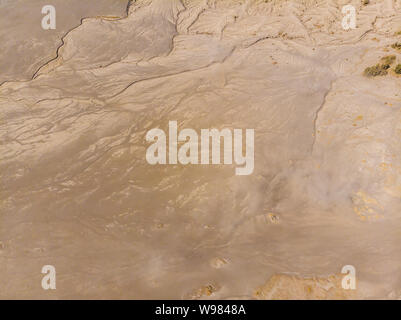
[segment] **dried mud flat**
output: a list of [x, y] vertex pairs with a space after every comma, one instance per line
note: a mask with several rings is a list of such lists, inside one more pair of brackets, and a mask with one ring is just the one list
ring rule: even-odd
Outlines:
[[[401, 40], [401, 1], [323, 1], [167, 0], [107, 1], [18, 1], [0, 1], [1, 26], [0, 79], [0, 161], [1, 183], [0, 240], [0, 298], [66, 299], [95, 298], [294, 299], [397, 299], [401, 297], [401, 78], [390, 68], [385, 76], [367, 77], [363, 71], [387, 56], [395, 56], [394, 64], [401, 63], [401, 53], [393, 44]], [[158, 127], [166, 129], [170, 120], [177, 120], [180, 128], [255, 128], [255, 170], [250, 176], [235, 176], [233, 166], [149, 165], [146, 161], [146, 131]], [[57, 9], [58, 28], [51, 31], [40, 30], [41, 5], [53, 3]], [[357, 11], [357, 29], [345, 31], [341, 28], [342, 5], [353, 4]], [[55, 265], [57, 272], [57, 289], [44, 291], [41, 286], [42, 265]], [[357, 290], [341, 289], [341, 269], [346, 264], [356, 268]], [[14, 19], [24, 11], [25, 22], [19, 26]]]

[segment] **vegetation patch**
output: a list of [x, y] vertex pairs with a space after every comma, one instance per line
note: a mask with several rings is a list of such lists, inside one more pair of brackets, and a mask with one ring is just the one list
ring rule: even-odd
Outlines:
[[396, 58], [396, 56], [394, 55], [388, 55], [390, 56], [386, 56], [381, 59], [381, 61], [384, 63], [382, 64], [389, 65], [390, 65], [395, 62]]
[[398, 50], [401, 50], [401, 42], [397, 42], [393, 44], [392, 43], [391, 47]]
[[387, 70], [390, 66], [387, 64], [378, 64], [376, 65], [371, 67], [367, 67], [364, 71], [364, 75], [368, 77], [382, 76], [387, 75], [388, 71]]
[[[396, 56], [394, 55], [389, 55], [381, 58], [381, 62], [373, 66], [369, 67], [367, 67], [364, 71], [364, 75], [368, 77], [372, 77], [381, 76], [387, 75], [389, 70], [391, 66], [396, 60]], [[401, 71], [401, 65], [399, 64], [394, 69], [395, 73], [399, 74]]]

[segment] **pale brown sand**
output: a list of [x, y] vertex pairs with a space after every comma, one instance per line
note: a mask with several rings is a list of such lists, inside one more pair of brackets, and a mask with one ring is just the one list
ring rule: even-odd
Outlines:
[[[125, 17], [127, 8], [128, 0], [53, 0], [49, 1], [45, 0], [2, 0], [0, 3], [0, 39], [1, 43], [0, 60], [0, 84], [5, 81], [20, 80], [30, 80], [39, 67], [57, 55], [56, 49], [63, 44], [63, 37], [71, 30], [79, 26], [84, 18], [100, 16], [121, 17]], [[57, 25], [56, 30], [44, 31], [41, 26], [41, 21], [44, 16], [41, 12], [42, 7], [50, 4], [55, 6], [57, 14], [56, 19]]]
[[[393, 74], [375, 78], [363, 77], [364, 68], [376, 64], [385, 55], [394, 54], [401, 64], [401, 53], [389, 46], [398, 39], [394, 32], [401, 30], [401, 1], [372, 1], [365, 7], [358, 1], [351, 1], [358, 11], [357, 30], [343, 31], [341, 7], [349, 1], [217, 1], [139, 0], [131, 6], [128, 18], [112, 21], [98, 18], [88, 19], [67, 34], [55, 60], [57, 44], [63, 31], [74, 26], [79, 18], [88, 15], [124, 15], [121, 2], [104, 1], [99, 8], [80, 6], [85, 1], [74, 1], [75, 16], [70, 19], [67, 12], [57, 12], [61, 26], [54, 37], [37, 30], [33, 42], [39, 45], [14, 49], [21, 33], [41, 26], [32, 15], [16, 30], [3, 19], [0, 29], [3, 34], [16, 34], [0, 44], [17, 54], [7, 54], [6, 67], [0, 73], [0, 79], [13, 80], [0, 86], [1, 136], [0, 289], [0, 298], [388, 298], [399, 298], [401, 294], [401, 201], [401, 80]], [[147, 130], [157, 127], [166, 129], [170, 120], [177, 120], [181, 128], [255, 128], [255, 172], [248, 176], [235, 176], [233, 166], [150, 166], [145, 159]], [[347, 292], [340, 288], [338, 275], [344, 265], [354, 265], [357, 273], [357, 291]], [[49, 264], [57, 268], [57, 290], [44, 291], [41, 286], [41, 267]], [[34, 1], [19, 1], [28, 6], [35, 6]]]

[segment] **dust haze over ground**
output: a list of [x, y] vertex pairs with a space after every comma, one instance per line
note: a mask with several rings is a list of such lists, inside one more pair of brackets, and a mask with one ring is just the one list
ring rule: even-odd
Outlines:
[[[105, 298], [160, 299], [223, 299], [230, 298], [261, 299], [401, 299], [401, 79], [392, 66], [401, 63], [401, 51], [392, 45], [401, 39], [401, 1], [351, 1], [139, 0], [130, 2], [77, 0], [59, 1], [0, 1], [0, 108], [1, 112], [0, 133], [1, 210], [0, 215], [0, 298], [58, 299]], [[235, 165], [150, 165], [144, 156], [149, 145], [144, 136], [154, 127], [168, 132], [169, 121], [177, 120], [179, 128], [255, 129], [255, 166], [252, 175], [235, 176]], [[52, 3], [57, 9], [57, 30], [41, 29], [41, 7]], [[394, 54], [395, 62], [384, 76], [366, 77], [363, 70]], [[41, 286], [42, 265], [54, 265], [57, 271], [57, 289], [44, 291]], [[341, 289], [341, 270], [344, 265], [356, 267], [357, 290]], [[345, 31], [341, 26], [343, 5], [356, 7], [357, 28]]]

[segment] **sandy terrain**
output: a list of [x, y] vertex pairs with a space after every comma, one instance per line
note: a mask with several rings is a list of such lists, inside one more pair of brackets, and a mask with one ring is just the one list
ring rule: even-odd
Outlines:
[[[367, 4], [354, 0], [292, 0], [136, 0], [127, 8], [127, 1], [107, 0], [7, 1], [0, 1], [0, 108], [1, 112], [0, 133], [1, 210], [0, 215], [0, 298], [69, 299], [93, 298], [322, 299], [401, 299], [401, 79], [393, 69], [401, 60], [401, 51], [392, 45], [401, 39], [401, 0], [372, 0]], [[159, 127], [167, 132], [169, 121], [177, 120], [179, 128], [255, 129], [255, 166], [252, 175], [235, 176], [234, 165], [151, 165], [145, 160], [148, 130]], [[57, 30], [41, 29], [41, 6], [52, 3], [57, 8]], [[385, 76], [367, 77], [363, 71], [391, 54], [396, 56]], [[54, 265], [57, 271], [57, 290], [42, 290], [42, 265]], [[341, 287], [342, 269], [346, 264], [356, 267], [357, 290], [345, 290]], [[343, 4], [356, 7], [357, 29], [345, 30], [341, 27]]]

